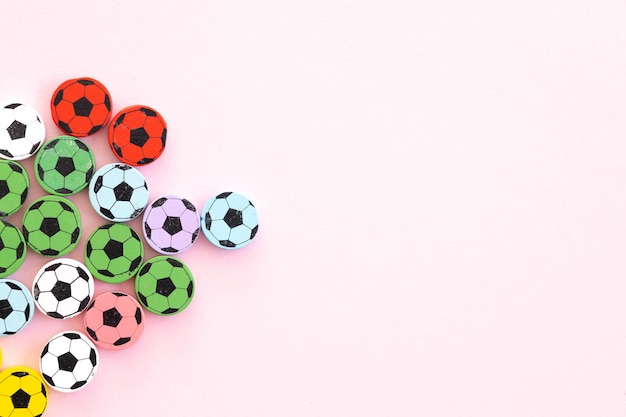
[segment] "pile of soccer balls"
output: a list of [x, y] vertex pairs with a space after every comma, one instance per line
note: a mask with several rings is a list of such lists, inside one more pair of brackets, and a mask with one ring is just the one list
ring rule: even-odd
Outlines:
[[[65, 134], [46, 141], [46, 130], [41, 115], [33, 107], [20, 103], [11, 103], [0, 108], [0, 336], [12, 335], [22, 330], [31, 320], [36, 308], [51, 319], [64, 319], [83, 314], [85, 332], [67, 331], [52, 336], [42, 349], [40, 359], [40, 372], [24, 366], [13, 366], [0, 373], [0, 415], [42, 415], [47, 405], [47, 386], [62, 392], [76, 391], [91, 381], [98, 367], [98, 348], [120, 350], [135, 344], [143, 331], [145, 311], [161, 315], [173, 315], [182, 311], [191, 303], [194, 293], [194, 278], [188, 267], [173, 256], [193, 246], [201, 230], [208, 240], [220, 248], [235, 249], [245, 246], [255, 237], [258, 227], [256, 208], [246, 197], [232, 192], [221, 193], [209, 199], [200, 212], [188, 199], [172, 195], [160, 196], [149, 203], [149, 185], [137, 167], [151, 163], [162, 155], [166, 145], [167, 123], [154, 108], [140, 105], [126, 107], [111, 119], [112, 102], [108, 91], [99, 81], [89, 78], [77, 78], [62, 83], [52, 95], [51, 108], [53, 121]], [[108, 221], [87, 236], [83, 261], [64, 257], [76, 247], [82, 235], [81, 216], [77, 208], [67, 197], [88, 188], [89, 198], [95, 212]], [[94, 154], [86, 142], [80, 139], [107, 127], [109, 144], [114, 155], [122, 162], [98, 167]], [[4, 219], [16, 213], [27, 201], [31, 177], [18, 161], [35, 155], [34, 175], [38, 183], [49, 195], [36, 199], [25, 210], [20, 227]], [[41, 267], [32, 280], [32, 291], [20, 281], [7, 278], [18, 270], [25, 260], [28, 246], [37, 255], [54, 258]], [[135, 294], [110, 291], [94, 296], [97, 280], [115, 284], [135, 277]], [[142, 230], [144, 239], [126, 222], [143, 214]], [[144, 241], [163, 256], [144, 259]]]

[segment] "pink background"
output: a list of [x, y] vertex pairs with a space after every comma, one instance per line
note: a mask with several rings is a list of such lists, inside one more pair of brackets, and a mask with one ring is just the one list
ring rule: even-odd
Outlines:
[[[148, 316], [143, 338], [128, 351], [101, 351], [101, 366], [92, 384], [75, 394], [50, 393], [48, 416], [112, 416], [125, 406], [128, 415], [319, 417], [350, 416], [624, 416], [626, 407], [626, 3], [619, 1], [358, 1], [354, 0], [286, 1], [31, 1], [4, 1], [0, 13], [1, 53], [0, 101], [17, 99], [32, 104], [44, 114], [50, 138], [60, 133], [51, 120], [48, 104], [54, 88], [67, 78], [91, 75], [110, 89], [116, 111], [129, 104], [147, 104], [159, 110], [169, 123], [168, 146], [163, 158], [141, 170], [149, 180], [152, 198], [169, 193], [184, 195], [200, 207], [211, 194], [227, 190], [242, 192], [258, 206], [261, 223], [258, 238], [244, 250], [229, 252], [212, 247], [204, 238], [181, 256], [197, 277], [197, 296], [186, 311], [173, 317]], [[21, 334], [0, 339], [5, 365], [36, 365], [41, 346], [56, 331], [81, 328], [81, 318], [58, 322], [38, 314]], [[88, 206], [86, 192], [70, 198], [83, 209], [85, 235], [103, 222]], [[27, 263], [14, 277], [31, 286], [34, 272], [47, 261], [29, 251]], [[100, 165], [114, 161], [103, 132], [89, 138]], [[81, 257], [85, 236], [72, 256]], [[9, 219], [20, 224], [22, 211]], [[31, 197], [43, 193], [35, 183]], [[132, 291], [130, 282], [115, 288]], [[98, 281], [96, 292], [109, 288]]]

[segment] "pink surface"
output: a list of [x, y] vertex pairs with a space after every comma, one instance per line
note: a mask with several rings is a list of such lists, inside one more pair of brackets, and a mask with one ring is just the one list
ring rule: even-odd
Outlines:
[[[130, 104], [146, 104], [160, 111], [169, 125], [168, 146], [160, 160], [141, 169], [151, 185], [151, 197], [177, 193], [201, 207], [209, 196], [229, 189], [247, 195], [259, 208], [260, 230], [254, 242], [240, 251], [218, 250], [203, 237], [180, 257], [196, 275], [197, 293], [188, 309], [172, 318], [147, 314], [144, 334], [137, 344], [124, 351], [101, 351], [101, 367], [91, 384], [76, 394], [51, 393], [47, 416], [112, 416], [125, 407], [130, 415], [283, 416], [295, 417], [374, 416], [623, 416], [626, 412], [626, 99], [626, 4], [615, 1], [357, 1], [353, 0], [185, 2], [69, 1], [29, 1], [4, 2], [0, 19], [2, 38], [0, 100], [23, 100], [44, 113], [50, 137], [61, 133], [50, 120], [49, 97], [60, 82], [75, 76], [91, 76], [103, 82], [111, 92], [115, 112]], [[39, 352], [47, 338], [64, 329], [81, 329], [81, 316], [63, 322], [38, 315], [21, 334], [0, 339], [5, 365], [36, 365]], [[104, 221], [92, 212], [85, 192], [71, 198], [83, 211], [85, 234], [72, 256], [80, 258], [86, 235]], [[114, 161], [103, 131], [86, 140], [96, 151], [98, 166]], [[46, 260], [30, 252], [23, 268], [13, 277], [28, 284]], [[132, 281], [116, 286], [97, 283], [96, 294], [114, 288], [132, 293]], [[30, 199], [43, 193], [35, 184]], [[18, 223], [23, 210], [10, 218]]]

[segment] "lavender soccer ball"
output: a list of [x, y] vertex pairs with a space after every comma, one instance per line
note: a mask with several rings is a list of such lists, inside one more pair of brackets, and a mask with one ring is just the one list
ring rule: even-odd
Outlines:
[[197, 239], [200, 229], [200, 222], [198, 213], [194, 205], [188, 200], [181, 197], [169, 195], [159, 198], [152, 203], [146, 210], [143, 217], [143, 233], [148, 244], [156, 251], [163, 254], [174, 254], [182, 252], [191, 246]]

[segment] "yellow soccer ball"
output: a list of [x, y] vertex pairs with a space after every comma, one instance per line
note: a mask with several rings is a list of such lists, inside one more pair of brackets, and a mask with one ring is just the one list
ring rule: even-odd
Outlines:
[[0, 416], [31, 417], [36, 417], [41, 415], [44, 411], [47, 405], [47, 389], [42, 376], [38, 372], [31, 368], [24, 366], [14, 366], [4, 370], [0, 374]]

